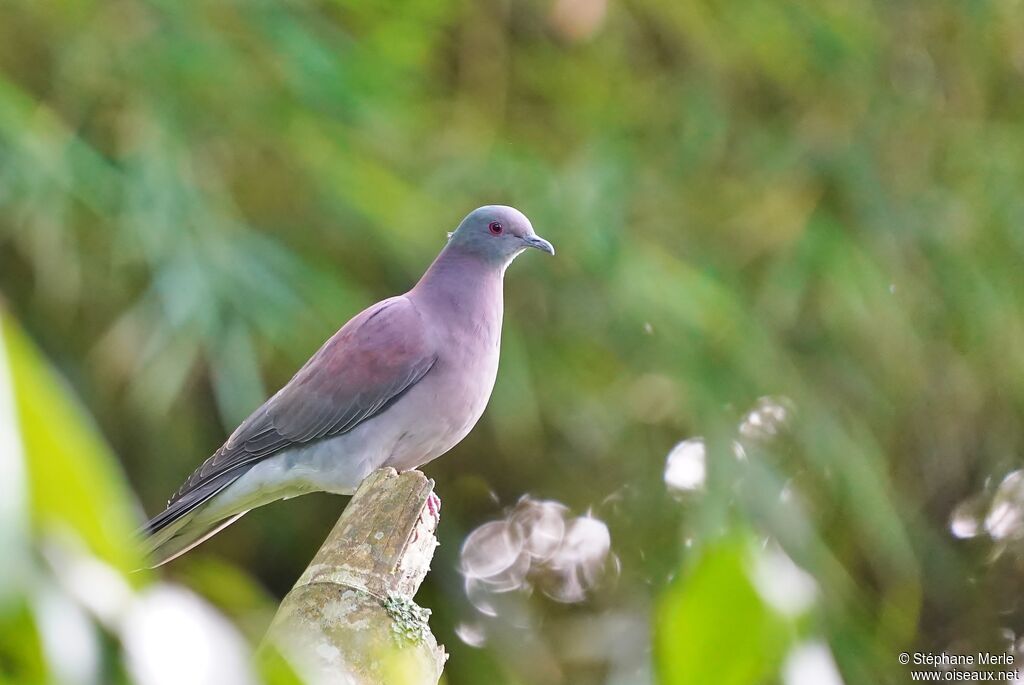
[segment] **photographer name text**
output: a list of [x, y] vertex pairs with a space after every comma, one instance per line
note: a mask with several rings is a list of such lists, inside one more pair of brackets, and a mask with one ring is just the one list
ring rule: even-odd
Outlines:
[[941, 666], [968, 666], [1013, 665], [1015, 661], [1015, 655], [1007, 653], [998, 653], [980, 652], [972, 654], [959, 654], [916, 652], [911, 654], [903, 653], [900, 659], [901, 663], [912, 663], [916, 665]]

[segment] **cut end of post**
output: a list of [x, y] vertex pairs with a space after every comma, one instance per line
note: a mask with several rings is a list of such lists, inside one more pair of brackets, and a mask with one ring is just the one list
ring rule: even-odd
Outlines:
[[[364, 480], [315, 557], [281, 605], [267, 636], [303, 674], [309, 672], [316, 683], [365, 683], [398, 682], [404, 685], [436, 684], [447, 657], [430, 632], [426, 620], [430, 613], [411, 601], [427, 573], [437, 544], [434, 534], [439, 520], [439, 501], [433, 493], [433, 482], [416, 470], [398, 474], [393, 468], [376, 470]], [[399, 681], [387, 675], [398, 666], [403, 674]]]
[[331, 582], [365, 590], [381, 598], [396, 594], [413, 597], [427, 573], [437, 543], [434, 535], [439, 519], [437, 515], [432, 513], [428, 504], [433, 493], [433, 483], [417, 470], [398, 474], [392, 467], [375, 471], [363, 481], [349, 504], [296, 586], [319, 582]]

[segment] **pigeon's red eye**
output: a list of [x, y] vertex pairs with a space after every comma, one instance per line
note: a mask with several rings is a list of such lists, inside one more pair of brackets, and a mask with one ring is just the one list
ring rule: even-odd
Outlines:
[[490, 223], [488, 227], [490, 232], [494, 235], [500, 235], [503, 231], [503, 225], [499, 222], [495, 221]]

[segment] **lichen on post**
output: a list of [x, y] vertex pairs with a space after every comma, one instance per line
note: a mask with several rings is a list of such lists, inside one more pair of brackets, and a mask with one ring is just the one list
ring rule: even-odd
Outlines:
[[447, 657], [426, 625], [429, 612], [411, 601], [429, 569], [436, 542], [437, 512], [427, 504], [434, 486], [421, 472], [411, 471], [400, 474], [391, 468], [377, 470], [365, 479], [311, 563], [281, 604], [265, 640], [280, 652], [307, 682], [319, 684], [372, 685], [436, 685]]

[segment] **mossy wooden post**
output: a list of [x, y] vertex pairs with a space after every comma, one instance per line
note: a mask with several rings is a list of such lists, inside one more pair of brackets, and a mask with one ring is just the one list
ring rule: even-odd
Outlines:
[[428, 570], [436, 544], [437, 515], [426, 505], [434, 484], [417, 470], [398, 474], [391, 468], [375, 471], [362, 483], [311, 563], [281, 604], [265, 639], [274, 646], [308, 682], [320, 684], [371, 685], [436, 685], [447, 657], [426, 625], [429, 613], [411, 601]]

